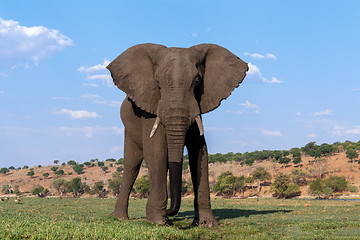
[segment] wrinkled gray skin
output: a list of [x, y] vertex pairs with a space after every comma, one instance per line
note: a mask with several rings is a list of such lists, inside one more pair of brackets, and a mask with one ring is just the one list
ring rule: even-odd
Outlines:
[[[129, 195], [139, 171], [143, 158], [148, 166], [150, 181], [150, 192], [146, 208], [146, 217], [148, 221], [161, 225], [171, 225], [168, 216], [176, 215], [179, 211], [181, 198], [181, 180], [184, 145], [187, 147], [195, 197], [194, 201], [195, 213], [194, 225], [205, 226], [214, 226], [219, 225], [211, 212], [208, 175], [208, 152], [203, 133], [201, 114], [211, 111], [219, 106], [221, 101], [229, 96], [232, 92], [242, 81], [248, 68], [247, 64], [226, 49], [213, 44], [203, 44], [194, 46], [190, 48], [168, 48], [162, 45], [150, 44], [141, 44], [129, 48], [106, 67], [110, 70], [115, 85], [128, 95], [121, 106], [121, 118], [125, 126], [124, 171], [122, 182], [113, 215], [120, 219], [128, 219], [128, 203]], [[167, 211], [167, 172], [169, 168], [171, 207]]]

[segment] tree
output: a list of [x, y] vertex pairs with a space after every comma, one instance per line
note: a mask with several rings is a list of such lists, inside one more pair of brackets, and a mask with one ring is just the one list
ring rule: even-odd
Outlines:
[[96, 182], [95, 182], [93, 187], [91, 188], [96, 192], [102, 192], [104, 189], [104, 182], [102, 181], [98, 181]]
[[261, 187], [261, 183], [266, 180], [270, 180], [271, 179], [271, 175], [270, 174], [266, 169], [262, 167], [259, 167], [255, 169], [255, 170], [252, 174], [253, 179], [258, 181], [258, 193], [260, 193]]
[[137, 193], [138, 193], [140, 197], [147, 197], [149, 193], [150, 189], [149, 184], [150, 186], [149, 179], [149, 175], [143, 175], [143, 176], [135, 181], [134, 188]]
[[41, 186], [36, 186], [31, 189], [31, 194], [34, 195], [38, 195], [38, 197], [45, 197], [49, 194], [49, 190], [48, 189]]
[[291, 198], [302, 195], [301, 194], [301, 193], [299, 185], [292, 183], [289, 177], [281, 173], [275, 178], [275, 179], [272, 185], [271, 186], [271, 191], [275, 193], [274, 194], [273, 196], [279, 198]]
[[53, 188], [62, 196], [66, 194], [68, 189], [69, 183], [70, 182], [64, 179], [60, 178], [55, 180], [54, 181], [52, 184]]
[[293, 159], [293, 163], [298, 167], [299, 167], [302, 161], [301, 157], [296, 157]]
[[14, 166], [10, 166], [9, 169], [10, 170], [15, 170], [15, 167]]
[[19, 188], [19, 185], [15, 185], [14, 188], [14, 194], [15, 192], [16, 196], [20, 196], [21, 194], [21, 192]]
[[24, 165], [23, 169], [28, 169], [29, 167], [30, 166]]
[[121, 166], [120, 166], [116, 168], [117, 173], [118, 172], [122, 172], [124, 168]]
[[119, 172], [115, 172], [112, 176], [112, 179], [108, 179], [108, 189], [110, 189], [116, 197], [119, 194], [120, 186], [122, 179], [121, 174], [120, 176]]
[[46, 172], [42, 174], [46, 179], [49, 175], [50, 174]]
[[108, 169], [108, 167], [107, 166], [103, 166], [102, 169], [105, 173]]
[[104, 166], [104, 162], [98, 162], [98, 166], [100, 167]]
[[7, 168], [1, 168], [0, 171], [1, 174], [2, 172], [5, 176], [10, 170]]
[[352, 149], [348, 149], [347, 151], [346, 149], [346, 157], [351, 160], [353, 164], [354, 163], [356, 158], [360, 157], [359, 156], [358, 152], [356, 150]]
[[82, 174], [85, 172], [83, 171], [84, 165], [82, 164], [77, 164], [72, 167], [74, 171], [78, 174]]
[[55, 172], [56, 170], [57, 172], [58, 167], [57, 166], [53, 166], [52, 168], [51, 166], [51, 170]]
[[61, 169], [56, 171], [55, 170], [54, 174], [59, 175], [64, 175], [65, 174], [63, 170]]
[[43, 166], [41, 165], [36, 166], [39, 168], [40, 168]]
[[213, 191], [221, 194], [225, 194], [231, 196], [235, 194], [237, 190], [242, 190], [245, 185], [245, 179], [243, 176], [239, 177], [234, 176], [230, 171], [229, 171], [221, 173], [218, 177], [217, 181], [213, 188]]
[[286, 168], [287, 164], [289, 164], [291, 160], [290, 158], [283, 156], [285, 157], [281, 157], [278, 162], [281, 164], [283, 164], [283, 168]]
[[30, 176], [32, 178], [34, 175], [34, 170], [29, 170], [31, 171], [27, 172], [27, 176]]
[[54, 164], [58, 164], [59, 162], [59, 160], [54, 160]]
[[80, 177], [76, 177], [78, 178], [74, 178], [69, 182], [68, 186], [68, 190], [69, 192], [73, 192], [74, 196], [74, 197], [78, 197], [83, 194], [85, 193], [86, 187], [87, 186], [84, 182], [83, 184]]
[[116, 162], [117, 160], [113, 158], [109, 158], [109, 159], [104, 160], [107, 162]]
[[296, 168], [292, 169], [290, 177], [293, 183], [295, 183], [299, 185], [299, 186], [303, 186], [307, 185], [307, 181], [306, 178], [309, 177], [307, 173], [301, 169], [294, 169]]
[[72, 160], [70, 160], [66, 163], [69, 165], [76, 165], [77, 164], [76, 161]]
[[318, 197], [329, 198], [333, 192], [341, 192], [345, 191], [348, 187], [349, 183], [344, 176], [331, 176], [327, 179], [323, 179], [323, 180], [319, 178], [310, 182], [309, 187], [312, 193]]
[[10, 185], [3, 185], [2, 188], [2, 190], [0, 190], [4, 193], [2, 194], [12, 194], [13, 193], [12, 188]]

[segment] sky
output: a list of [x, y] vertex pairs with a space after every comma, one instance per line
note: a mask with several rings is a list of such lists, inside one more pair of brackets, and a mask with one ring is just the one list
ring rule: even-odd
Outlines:
[[128, 48], [139, 43], [155, 43], [173, 47], [189, 47], [203, 43], [214, 43], [226, 48], [248, 63], [249, 70], [243, 82], [219, 108], [202, 116], [209, 153], [245, 152], [259, 150], [287, 150], [314, 141], [318, 144], [360, 140], [360, 113], [358, 104], [360, 99], [360, 1], [322, 1], [276, 1], [257, 0], [247, 1], [207, 1], [203, 0], [181, 1], [170, 0], [154, 1], [92, 1], [2, 0], [0, 8], [0, 167], [50, 165], [55, 160], [84, 162], [94, 158], [102, 159], [123, 157], [124, 129], [119, 116], [119, 108], [126, 95], [113, 85], [111, 77], [105, 66]]

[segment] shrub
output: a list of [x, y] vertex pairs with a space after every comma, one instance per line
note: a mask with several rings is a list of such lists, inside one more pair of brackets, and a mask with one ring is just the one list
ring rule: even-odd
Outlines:
[[290, 177], [293, 183], [295, 183], [299, 185], [299, 186], [303, 186], [307, 185], [307, 181], [306, 178], [310, 176], [303, 170], [301, 169], [294, 169], [296, 168], [292, 169]]
[[143, 175], [143, 176], [135, 181], [134, 188], [136, 192], [137, 193], [138, 193], [140, 197], [147, 197], [149, 193], [150, 189], [149, 184], [150, 186], [149, 179], [149, 175]]
[[217, 181], [213, 188], [213, 191], [221, 194], [225, 194], [230, 196], [234, 195], [237, 191], [244, 187], [245, 183], [245, 178], [241, 176], [242, 177], [236, 177], [229, 171], [221, 173], [218, 177]]
[[121, 166], [120, 166], [116, 168], [117, 173], [118, 172], [122, 172], [124, 168]]
[[350, 186], [350, 192], [354, 193], [358, 192], [358, 188], [356, 186], [352, 186], [351, 188]]
[[72, 167], [74, 171], [78, 174], [80, 174], [84, 173], [83, 169], [84, 165], [82, 164], [75, 164], [77, 165], [73, 165], [73, 167]]
[[55, 172], [56, 170], [57, 172], [58, 167], [57, 166], [53, 166], [52, 168], [51, 166], [51, 170]]
[[54, 172], [54, 174], [59, 175], [64, 175], [65, 174], [63, 170], [58, 170]]
[[66, 163], [69, 165], [76, 165], [77, 164], [76, 161], [72, 160], [70, 160]]
[[97, 163], [99, 167], [100, 167], [104, 166], [104, 162], [99, 162]]
[[46, 179], [50, 174], [46, 172], [42, 174]]
[[24, 169], [28, 169], [30, 167], [26, 165], [22, 168]]
[[328, 198], [330, 197], [332, 193], [341, 192], [345, 191], [348, 187], [349, 183], [348, 182], [345, 178], [344, 176], [331, 176], [327, 179], [318, 179], [314, 180], [309, 183], [309, 187], [313, 195], [317, 196], [318, 197]]
[[87, 183], [82, 183], [81, 178], [79, 177], [75, 178], [74, 178], [69, 182], [67, 190], [68, 192], [72, 192], [74, 195], [74, 197], [78, 197], [83, 194], [87, 191], [89, 187], [85, 184]]
[[21, 191], [19, 189], [19, 185], [15, 185], [14, 187], [14, 191], [13, 192], [17, 195], [15, 196], [20, 196], [21, 195]]
[[33, 195], [37, 195], [39, 197], [45, 197], [49, 194], [49, 190], [48, 189], [41, 186], [36, 186], [31, 189], [31, 194]]
[[10, 170], [7, 168], [1, 168], [0, 171], [1, 174], [2, 172], [5, 176]]
[[70, 182], [64, 179], [59, 178], [59, 179], [54, 180], [54, 182], [52, 184], [53, 188], [61, 195], [62, 195], [66, 194], [68, 189], [69, 183]]
[[345, 191], [348, 187], [349, 182], [348, 182], [344, 176], [330, 176], [330, 177], [324, 180], [325, 181], [325, 185], [326, 187], [330, 187], [333, 191], [334, 192], [341, 192]]
[[9, 169], [10, 170], [15, 170], [15, 167], [14, 166], [10, 166]]
[[12, 194], [13, 193], [12, 188], [10, 185], [3, 185], [2, 188], [2, 190], [1, 190], [3, 194]]
[[105, 173], [108, 169], [108, 167], [107, 166], [103, 166], [102, 169]]
[[112, 179], [108, 179], [108, 188], [112, 191], [115, 196], [117, 196], [119, 193], [120, 186], [122, 179], [119, 173], [115, 173], [112, 175]]
[[33, 177], [34, 173], [33, 169], [32, 171], [31, 169], [27, 174], [27, 176]]
[[301, 193], [299, 185], [292, 183], [289, 177], [283, 174], [279, 174], [275, 179], [272, 185], [271, 186], [271, 191], [275, 193], [274, 194], [273, 196], [279, 198], [291, 198], [302, 195], [301, 194]]

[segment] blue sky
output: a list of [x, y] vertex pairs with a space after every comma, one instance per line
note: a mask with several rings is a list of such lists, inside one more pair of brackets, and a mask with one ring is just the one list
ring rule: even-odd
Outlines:
[[223, 46], [250, 64], [250, 69], [244, 81], [218, 109], [203, 116], [205, 128], [205, 135], [210, 153], [242, 152], [268, 149], [273, 150], [304, 146], [307, 142], [315, 141], [319, 144], [347, 140], [360, 141], [360, 113], [358, 105], [360, 98], [360, 79], [359, 75], [360, 57], [360, 1], [141, 1], [25, 1], [3, 0], [0, 9], [0, 167], [52, 164], [55, 159], [65, 162], [72, 160], [83, 162], [95, 158], [103, 160], [110, 157], [119, 158], [123, 156], [123, 126], [119, 118], [119, 107], [125, 95], [113, 85], [105, 66], [122, 52], [135, 44], [150, 42], [168, 46], [187, 47], [202, 43], [213, 43]]

